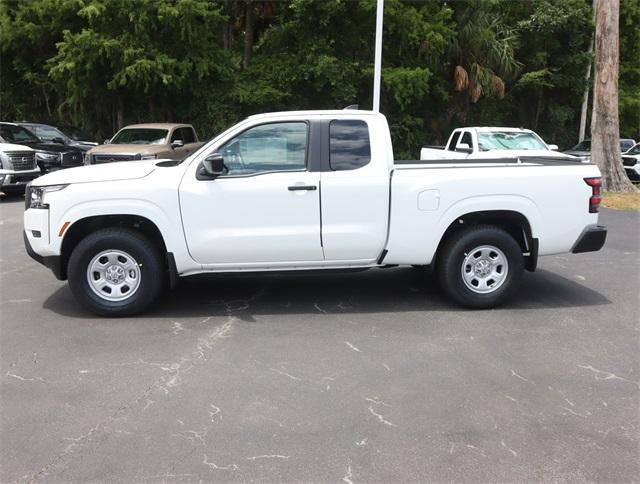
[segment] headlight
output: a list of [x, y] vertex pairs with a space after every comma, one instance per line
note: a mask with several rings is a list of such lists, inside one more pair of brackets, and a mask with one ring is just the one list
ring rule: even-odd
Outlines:
[[49, 186], [40, 186], [36, 187], [30, 186], [27, 193], [28, 197], [28, 208], [40, 209], [44, 209], [48, 208], [48, 205], [44, 203], [44, 197], [46, 193], [54, 192], [59, 191], [67, 187], [69, 185], [53, 185]]
[[50, 162], [54, 162], [59, 160], [60, 159], [60, 155], [59, 153], [43, 151], [36, 151], [36, 158], [41, 161]]
[[142, 160], [150, 160], [157, 159], [157, 155], [155, 154], [142, 154], [140, 158]]

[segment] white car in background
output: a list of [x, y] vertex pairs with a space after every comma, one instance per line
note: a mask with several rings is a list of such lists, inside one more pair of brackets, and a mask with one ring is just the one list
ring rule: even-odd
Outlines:
[[576, 157], [559, 153], [557, 145], [548, 145], [534, 132], [528, 129], [504, 127], [466, 127], [455, 129], [451, 134], [445, 147], [422, 147], [420, 155], [420, 160], [435, 160], [450, 159], [463, 160], [528, 157], [543, 158], [552, 158], [570, 161], [581, 161]]
[[631, 181], [636, 182], [640, 182], [640, 143], [636, 143], [635, 145], [628, 150], [622, 154], [622, 159], [624, 168], [627, 175]]
[[23, 190], [27, 183], [40, 176], [41, 172], [37, 164], [35, 152], [32, 148], [26, 146], [1, 142], [0, 140], [0, 193], [11, 190]]

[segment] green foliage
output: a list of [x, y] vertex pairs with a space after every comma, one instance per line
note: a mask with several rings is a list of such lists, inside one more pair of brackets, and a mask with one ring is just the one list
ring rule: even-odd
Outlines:
[[[340, 108], [352, 103], [368, 109], [371, 100], [376, 0], [144, 0], [0, 0], [0, 118], [79, 124], [100, 139], [112, 135], [120, 123], [152, 121], [193, 121], [203, 138], [211, 136], [247, 115], [269, 110]], [[576, 140], [586, 69], [591, 57], [588, 52], [593, 28], [590, 0], [459, 0], [455, 1], [385, 0], [381, 110], [388, 116], [398, 157], [416, 157], [422, 143], [442, 143], [452, 128], [465, 124], [525, 126], [537, 130], [547, 141], [569, 146]], [[635, 0], [621, 0], [621, 43], [620, 96], [621, 135], [640, 138], [640, 63], [637, 48], [640, 43], [640, 4]], [[251, 36], [246, 36], [248, 11], [254, 19]]]

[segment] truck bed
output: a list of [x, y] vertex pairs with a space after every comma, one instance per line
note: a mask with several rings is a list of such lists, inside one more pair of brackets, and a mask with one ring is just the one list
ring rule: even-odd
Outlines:
[[493, 166], [516, 165], [521, 165], [568, 166], [589, 164], [581, 162], [577, 159], [575, 161], [564, 158], [538, 157], [532, 156], [530, 157], [498, 158], [484, 159], [479, 159], [475, 158], [471, 159], [446, 159], [446, 158], [430, 160], [394, 160], [394, 164], [400, 168], [411, 168], [411, 164], [418, 168], [427, 168], [434, 165], [445, 165], [452, 168], [456, 165], [480, 165]]

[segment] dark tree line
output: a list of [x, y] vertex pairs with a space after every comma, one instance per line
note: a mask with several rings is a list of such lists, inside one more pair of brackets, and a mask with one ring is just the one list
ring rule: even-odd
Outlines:
[[[375, 23], [375, 0], [294, 0], [272, 1], [246, 0], [0, 0], [0, 115], [1, 119], [61, 122], [79, 125], [103, 140], [124, 124], [145, 121], [193, 121], [202, 137], [209, 137], [249, 114], [274, 110], [340, 108], [353, 103], [370, 109]], [[462, 125], [498, 125], [521, 126], [537, 130], [548, 142], [567, 147], [577, 142], [583, 93], [588, 86], [584, 73], [593, 56], [589, 48], [594, 30], [592, 0], [481, 0], [435, 1], [385, 0], [381, 110], [389, 119], [399, 157], [416, 157], [422, 143], [442, 143], [452, 128]], [[622, 0], [620, 10], [620, 136], [640, 138], [640, 4], [635, 0]]]

